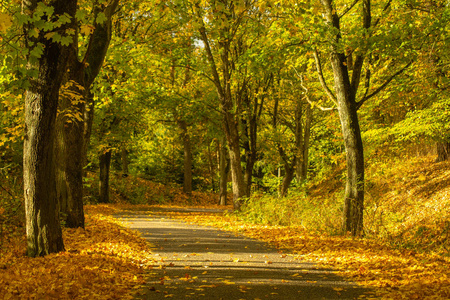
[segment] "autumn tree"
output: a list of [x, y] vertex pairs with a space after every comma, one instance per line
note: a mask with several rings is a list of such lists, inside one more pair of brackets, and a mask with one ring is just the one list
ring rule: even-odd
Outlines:
[[[313, 7], [313, 9], [322, 12], [324, 25], [321, 29], [321, 35], [318, 40], [322, 37], [326, 37], [327, 49], [315, 47], [313, 51], [316, 62], [318, 77], [325, 91], [331, 100], [337, 103], [346, 152], [347, 172], [347, 178], [344, 199], [343, 232], [350, 232], [355, 236], [363, 233], [364, 189], [364, 154], [361, 133], [357, 111], [367, 100], [375, 96], [382, 90], [397, 76], [413, 63], [407, 61], [398, 67], [376, 88], [372, 87], [373, 76], [370, 64], [376, 60], [377, 56], [371, 56], [375, 49], [380, 51], [379, 45], [375, 46], [374, 34], [380, 25], [380, 20], [390, 13], [391, 1], [383, 5], [377, 5], [376, 9], [380, 17], [373, 19], [372, 15], [374, 8], [370, 0], [364, 0], [360, 5], [356, 0], [352, 5], [341, 6], [331, 0], [321, 0], [321, 8]], [[320, 55], [320, 51], [326, 52], [332, 70], [334, 85], [334, 92], [328, 87], [322, 66], [325, 57]], [[397, 41], [393, 33], [382, 30], [383, 38], [384, 51], [392, 49]], [[350, 12], [358, 9], [359, 7], [359, 20], [352, 20]], [[345, 34], [349, 31], [343, 30], [344, 26], [353, 28], [355, 34]], [[363, 93], [358, 93], [362, 79], [364, 79], [364, 89]], [[389, 43], [389, 39], [393, 39], [394, 43]]]
[[[61, 111], [58, 129], [57, 155], [58, 165], [58, 194], [61, 208], [67, 227], [84, 227], [83, 198], [83, 166], [87, 141], [89, 137], [86, 133], [91, 125], [92, 119], [89, 115], [93, 113], [91, 86], [101, 69], [111, 39], [112, 25], [112, 17], [118, 5], [119, 0], [93, 4], [93, 25], [85, 24], [80, 29], [76, 27], [76, 40], [70, 48], [67, 76], [61, 99], [60, 106]], [[85, 51], [81, 54], [79, 34], [83, 34], [88, 39]], [[78, 17], [82, 18], [83, 10], [78, 10]]]
[[77, 4], [77, 0], [65, 1], [59, 0], [49, 1], [48, 5], [41, 1], [22, 1], [23, 12], [27, 18], [24, 28], [26, 38], [25, 43], [30, 52], [28, 56], [28, 65], [31, 70], [29, 79], [30, 85], [25, 94], [25, 120], [26, 132], [24, 142], [24, 191], [26, 211], [27, 239], [27, 255], [35, 257], [61, 251], [64, 247], [59, 219], [59, 209], [56, 194], [54, 151], [53, 147], [55, 136], [55, 125], [60, 87], [65, 74], [69, 57], [69, 45], [73, 45], [75, 31], [74, 27]]

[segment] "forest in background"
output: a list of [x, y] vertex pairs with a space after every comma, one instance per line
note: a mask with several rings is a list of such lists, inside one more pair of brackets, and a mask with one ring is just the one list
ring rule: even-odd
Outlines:
[[[59, 221], [68, 227], [84, 227], [83, 204], [110, 202], [110, 189], [125, 195], [131, 202], [152, 204], [170, 202], [164, 193], [158, 197], [145, 197], [146, 185], [132, 187], [124, 178], [142, 178], [169, 186], [180, 185], [188, 200], [197, 191], [216, 191], [221, 205], [227, 200], [248, 220], [259, 223], [302, 226], [331, 234], [349, 233], [356, 236], [384, 237], [394, 243], [448, 254], [449, 205], [447, 192], [430, 193], [447, 185], [449, 138], [449, 33], [450, 9], [448, 1], [377, 0], [331, 1], [127, 1], [31, 1], [27, 8], [14, 1], [3, 1], [0, 7], [0, 37], [2, 60], [0, 71], [0, 94], [1, 220], [24, 226], [24, 211], [40, 211], [49, 219], [41, 223], [29, 213], [25, 225], [38, 231], [51, 229], [47, 236], [60, 236]], [[37, 244], [27, 251], [31, 257], [63, 250], [62, 238], [54, 238], [55, 246], [48, 249], [31, 234], [28, 238]], [[110, 169], [123, 177], [109, 180]], [[36, 190], [35, 195], [23, 195], [24, 183], [26, 190]], [[413, 192], [422, 188], [423, 199]], [[438, 177], [436, 187], [428, 181]], [[33, 118], [37, 112], [43, 112], [42, 118]], [[22, 220], [11, 218], [19, 212]], [[37, 107], [34, 100], [44, 98]], [[33, 145], [31, 136], [39, 136]]]

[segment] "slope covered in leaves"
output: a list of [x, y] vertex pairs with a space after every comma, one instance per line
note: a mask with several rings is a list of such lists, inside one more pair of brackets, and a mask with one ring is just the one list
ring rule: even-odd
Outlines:
[[115, 223], [113, 218], [103, 215], [104, 206], [87, 207], [86, 224], [86, 229], [63, 229], [66, 251], [59, 253], [37, 258], [29, 258], [24, 255], [25, 245], [24, 234], [9, 237], [0, 250], [0, 295], [4, 295], [2, 299], [131, 299], [134, 292], [144, 282], [145, 270], [151, 268], [153, 261], [149, 246], [136, 234]]

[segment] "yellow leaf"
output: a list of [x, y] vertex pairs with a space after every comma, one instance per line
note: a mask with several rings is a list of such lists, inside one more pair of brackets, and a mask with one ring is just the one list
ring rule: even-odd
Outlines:
[[12, 25], [11, 17], [7, 14], [0, 12], [0, 32], [4, 33], [5, 32], [6, 32], [8, 28]]
[[80, 28], [80, 33], [84, 35], [89, 35], [94, 31], [94, 27], [90, 25], [82, 25]]

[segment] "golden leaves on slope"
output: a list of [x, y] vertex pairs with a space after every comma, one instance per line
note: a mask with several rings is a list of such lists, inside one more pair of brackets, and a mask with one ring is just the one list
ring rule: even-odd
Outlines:
[[134, 233], [111, 222], [106, 218], [99, 215], [86, 215], [86, 229], [65, 229], [63, 234], [66, 248], [65, 252], [37, 258], [29, 258], [24, 256], [25, 242], [24, 238], [18, 238], [7, 245], [6, 251], [0, 254], [0, 295], [4, 295], [4, 299], [131, 299], [132, 292], [144, 283], [144, 272], [146, 268], [150, 268], [153, 262], [148, 245]]

